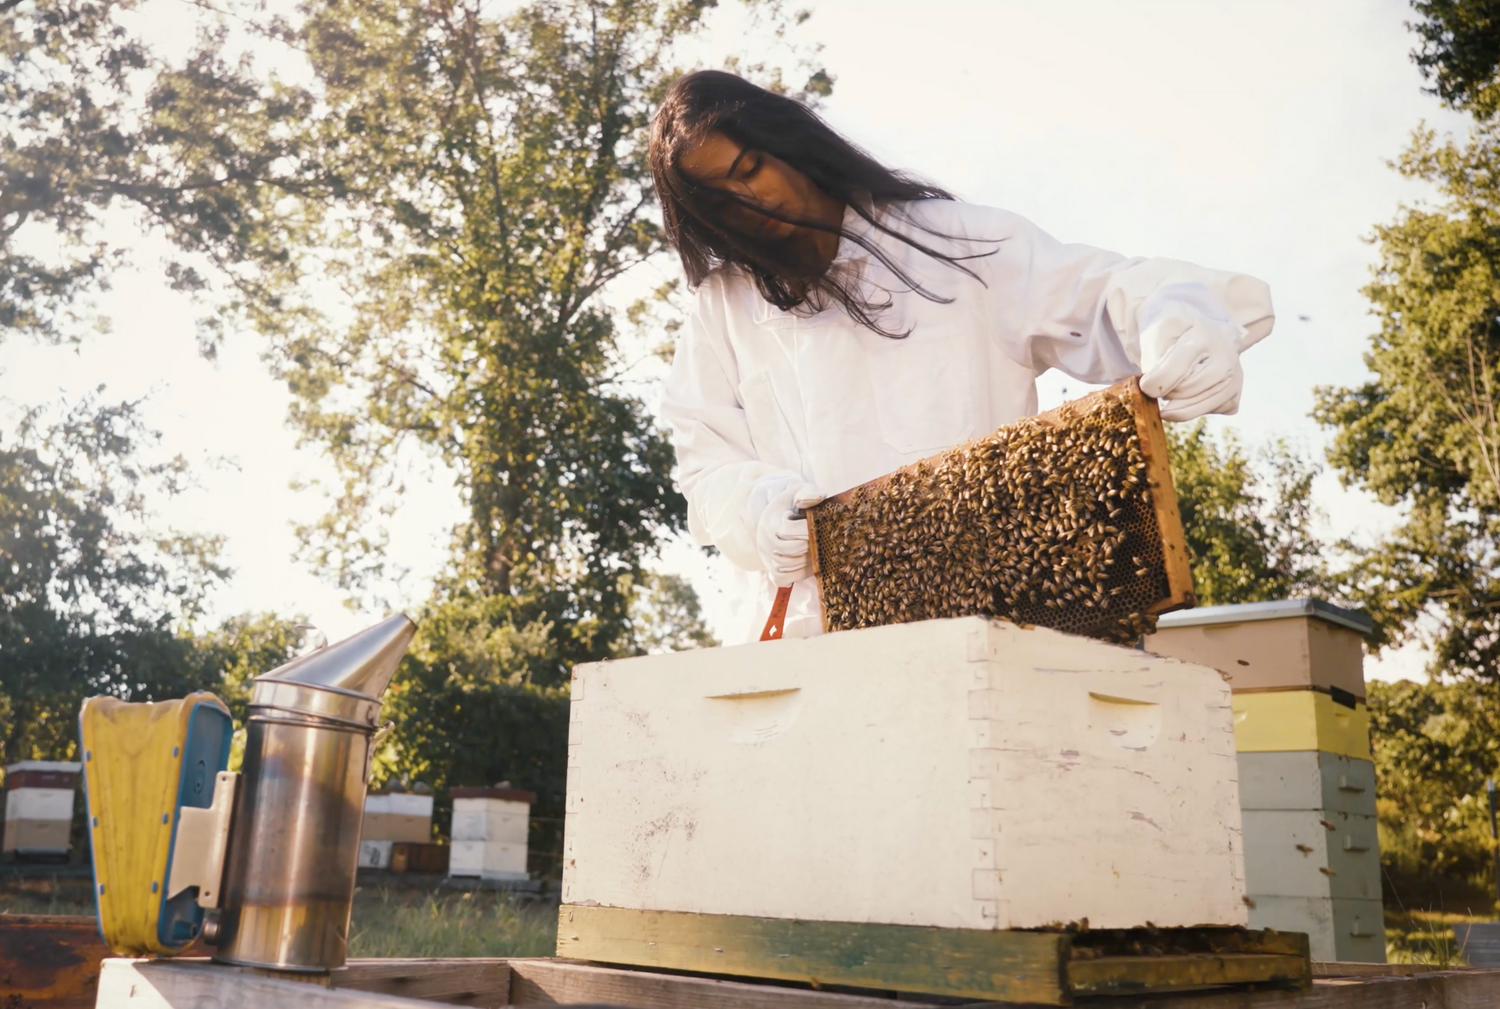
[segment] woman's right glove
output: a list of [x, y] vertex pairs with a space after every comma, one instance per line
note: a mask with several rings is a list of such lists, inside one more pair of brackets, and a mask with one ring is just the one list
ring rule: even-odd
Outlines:
[[1161, 419], [1168, 421], [1188, 421], [1210, 413], [1233, 414], [1238, 410], [1244, 375], [1239, 356], [1248, 331], [1233, 321], [1226, 310], [1202, 284], [1183, 283], [1167, 285], [1155, 292], [1141, 310], [1141, 391], [1161, 401]]
[[763, 567], [775, 585], [782, 587], [790, 586], [812, 574], [808, 522], [801, 514], [803, 510], [821, 502], [825, 496], [814, 486], [806, 482], [790, 480], [772, 494], [758, 521], [756, 532], [756, 547]]

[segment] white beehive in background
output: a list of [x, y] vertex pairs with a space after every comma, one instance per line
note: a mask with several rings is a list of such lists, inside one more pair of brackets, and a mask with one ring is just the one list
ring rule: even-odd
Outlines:
[[[382, 792], [366, 795], [361, 841], [427, 843], [431, 841], [431, 828], [434, 800], [433, 795], [407, 792]], [[385, 857], [389, 860], [389, 848]]]
[[1230, 690], [1222, 675], [1210, 668], [1069, 635], [974, 617], [897, 625], [731, 648], [681, 652], [579, 666], [573, 676], [563, 886], [565, 904], [791, 919], [981, 929], [1025, 929], [1087, 919], [1091, 927], [1245, 925], [1247, 916]]
[[536, 797], [532, 792], [506, 787], [454, 787], [450, 792], [453, 802], [449, 875], [499, 880], [527, 880], [528, 833], [531, 807]]
[[22, 761], [6, 767], [3, 852], [25, 855], [66, 855], [70, 849], [70, 838], [75, 796], [81, 765], [76, 762], [41, 761]]

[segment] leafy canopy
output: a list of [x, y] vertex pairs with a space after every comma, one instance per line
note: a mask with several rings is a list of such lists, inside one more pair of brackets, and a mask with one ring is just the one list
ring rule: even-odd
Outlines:
[[1325, 548], [1316, 535], [1317, 512], [1312, 502], [1312, 482], [1318, 470], [1284, 441], [1271, 442], [1254, 458], [1248, 456], [1232, 430], [1216, 441], [1202, 420], [1189, 427], [1174, 425], [1167, 427], [1169, 456], [1192, 567], [1195, 590], [1202, 606], [1274, 600], [1329, 591], [1332, 587], [1323, 558]]
[[64, 759], [75, 751], [77, 709], [85, 697], [102, 693], [137, 701], [178, 697], [197, 689], [217, 690], [242, 715], [245, 678], [285, 660], [293, 646], [288, 624], [268, 616], [240, 618], [205, 636], [195, 636], [187, 626], [200, 612], [205, 592], [229, 575], [217, 559], [217, 540], [155, 533], [146, 491], [171, 494], [180, 489], [185, 467], [181, 458], [147, 461], [155, 435], [142, 424], [137, 403], [101, 404], [92, 399], [73, 405], [53, 421], [39, 408], [25, 414], [14, 433], [0, 441], [0, 765], [23, 759]]
[[454, 481], [466, 517], [453, 531], [451, 559], [432, 604], [483, 617], [482, 637], [501, 627], [525, 640], [546, 637], [528, 674], [544, 685], [565, 682], [569, 665], [613, 654], [632, 631], [631, 604], [661, 537], [683, 527], [685, 506], [671, 485], [672, 455], [629, 377], [616, 311], [603, 295], [610, 284], [663, 249], [645, 159], [649, 112], [677, 72], [676, 46], [699, 29], [709, 4], [660, 0], [537, 0], [495, 17], [476, 1], [415, 5], [392, 0], [306, 3], [297, 23], [259, 22], [258, 30], [304, 59], [311, 82], [294, 85], [229, 57], [224, 35], [212, 36], [186, 67], [158, 74], [150, 92], [152, 122], [165, 157], [235, 215], [230, 227], [215, 229], [190, 215], [174, 234], [188, 254], [206, 256], [234, 306], [269, 339], [269, 363], [295, 395], [292, 422], [335, 463], [340, 480], [327, 515], [302, 531], [308, 559], [351, 592], [363, 592], [386, 572], [382, 518], [401, 505], [402, 481], [412, 458], [430, 457]]
[[1434, 184], [1443, 198], [1439, 206], [1404, 209], [1395, 221], [1374, 230], [1379, 256], [1374, 278], [1365, 290], [1380, 324], [1364, 360], [1374, 377], [1359, 386], [1318, 389], [1315, 417], [1335, 432], [1329, 458], [1345, 483], [1366, 488], [1384, 503], [1403, 507], [1406, 520], [1365, 555], [1352, 575], [1353, 590], [1396, 639], [1410, 634], [1419, 615], [1431, 614], [1439, 626], [1432, 639], [1435, 669], [1495, 678], [1500, 671], [1500, 487], [1500, 229], [1500, 193], [1496, 180], [1500, 136], [1494, 123], [1482, 123], [1465, 143], [1440, 142], [1431, 131], [1420, 130], [1397, 166], [1404, 175]]
[[1412, 6], [1421, 19], [1408, 25], [1422, 41], [1412, 55], [1426, 79], [1432, 82], [1432, 91], [1451, 107], [1468, 110], [1481, 117], [1489, 117], [1500, 105], [1500, 88], [1496, 81], [1496, 72], [1500, 65], [1500, 4], [1493, 0], [1413, 0]]

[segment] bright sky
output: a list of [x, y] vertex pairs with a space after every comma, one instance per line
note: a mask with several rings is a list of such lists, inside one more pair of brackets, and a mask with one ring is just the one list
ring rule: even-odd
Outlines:
[[[1241, 415], [1225, 421], [1253, 444], [1282, 435], [1320, 454], [1326, 437], [1308, 417], [1315, 385], [1357, 383], [1366, 372], [1360, 357], [1373, 324], [1360, 295], [1374, 253], [1363, 237], [1424, 192], [1387, 168], [1418, 121], [1460, 131], [1464, 121], [1436, 105], [1409, 59], [1408, 7], [1395, 0], [1347, 2], [1148, 2], [808, 0], [815, 13], [802, 32], [825, 45], [823, 59], [839, 80], [824, 112], [835, 126], [888, 161], [930, 176], [969, 200], [1016, 210], [1061, 239], [1246, 272], [1268, 280], [1279, 312], [1276, 332], [1246, 356], [1247, 385]], [[322, 508], [319, 492], [290, 487], [328, 473], [314, 449], [299, 449], [285, 419], [289, 396], [268, 375], [251, 334], [231, 337], [216, 363], [198, 356], [192, 328], [193, 308], [161, 282], [161, 246], [141, 240], [132, 271], [106, 300], [115, 328], [75, 350], [37, 347], [12, 339], [0, 345], [0, 393], [9, 409], [107, 385], [111, 397], [150, 396], [149, 417], [164, 433], [164, 447], [198, 463], [202, 487], [162, 508], [176, 527], [223, 534], [236, 577], [213, 601], [216, 617], [253, 609], [306, 613], [334, 639], [383, 615], [347, 611], [340, 593], [293, 560], [293, 521], [310, 521]], [[401, 588], [407, 604], [420, 603], [458, 510], [452, 490], [436, 479], [413, 483], [392, 526], [391, 558], [413, 572]], [[735, 642], [745, 635], [722, 572], [683, 543], [667, 548], [662, 566], [692, 576], [719, 637]], [[1317, 489], [1333, 535], [1367, 532], [1391, 520], [1385, 510], [1326, 476]], [[1366, 666], [1372, 676], [1419, 675], [1424, 658], [1408, 649]], [[1066, 382], [1047, 379], [1043, 407], [1061, 400]], [[710, 52], [735, 44], [732, 26], [707, 42]]]

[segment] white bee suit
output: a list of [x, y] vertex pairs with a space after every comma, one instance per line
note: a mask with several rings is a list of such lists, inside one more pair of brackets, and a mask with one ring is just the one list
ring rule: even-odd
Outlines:
[[[1058, 242], [1016, 214], [955, 201], [930, 200], [898, 205], [882, 217], [885, 224], [947, 254], [977, 256], [963, 261], [978, 280], [875, 229], [850, 210], [844, 228], [870, 240], [942, 303], [914, 293], [857, 243], [842, 240], [837, 259], [859, 270], [866, 295], [892, 302], [879, 320], [884, 329], [910, 334], [895, 340], [858, 325], [838, 304], [813, 315], [781, 311], [766, 303], [743, 274], [720, 269], [702, 283], [675, 355], [661, 408], [679, 459], [679, 484], [687, 499], [690, 531], [699, 543], [715, 545], [737, 568], [762, 574], [748, 588], [758, 596], [749, 636], [759, 633], [775, 593], [756, 543], [756, 528], [772, 499], [789, 486], [809, 484], [829, 496], [1037, 412], [1036, 377], [1054, 367], [1086, 383], [1110, 384], [1141, 372], [1144, 331], [1148, 366], [1166, 355], [1179, 332], [1216, 325], [1233, 337], [1228, 363], [1204, 353], [1197, 368], [1232, 368], [1238, 382], [1237, 352], [1270, 334], [1274, 320], [1268, 286], [1253, 278], [1158, 258], [1130, 258], [1086, 246]], [[785, 631], [787, 637], [819, 634], [822, 621], [814, 578], [806, 577], [794, 586]], [[1239, 401], [1237, 383], [1231, 401], [1217, 408], [1231, 413]]]

